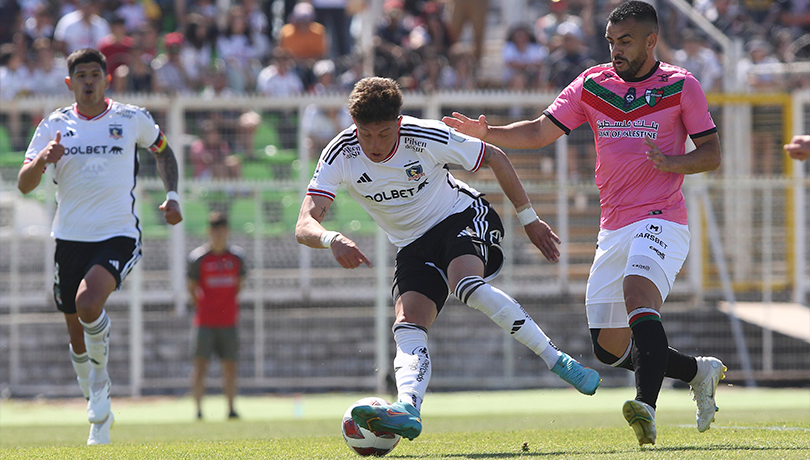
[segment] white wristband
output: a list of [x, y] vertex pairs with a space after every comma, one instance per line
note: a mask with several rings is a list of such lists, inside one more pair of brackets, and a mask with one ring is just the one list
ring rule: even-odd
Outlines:
[[166, 195], [166, 200], [169, 201], [174, 201], [178, 203], [179, 205], [180, 197], [179, 199], [179, 194], [175, 191], [168, 191]]
[[524, 226], [528, 225], [539, 219], [538, 215], [536, 213], [533, 208], [534, 207], [529, 206], [529, 207], [517, 213], [518, 221]]
[[326, 248], [330, 248], [336, 239], [341, 235], [339, 232], [331, 231], [326, 231], [321, 234], [320, 240], [322, 247]]

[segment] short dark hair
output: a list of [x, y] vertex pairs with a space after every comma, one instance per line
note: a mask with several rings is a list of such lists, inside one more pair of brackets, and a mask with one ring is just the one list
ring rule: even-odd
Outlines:
[[95, 49], [89, 48], [83, 48], [75, 51], [70, 54], [67, 59], [67, 62], [69, 73], [72, 76], [77, 65], [89, 63], [98, 63], [101, 67], [102, 71], [106, 74], [107, 70], [107, 65], [105, 56], [102, 53]]
[[349, 113], [355, 121], [362, 124], [385, 121], [394, 121], [401, 115], [402, 101], [402, 94], [396, 82], [390, 78], [374, 77], [367, 77], [356, 83], [349, 97]]
[[225, 213], [218, 211], [211, 211], [208, 217], [208, 223], [211, 228], [215, 228], [229, 225], [228, 224], [228, 219]]
[[646, 23], [652, 28], [654, 33], [658, 33], [658, 22], [657, 13], [654, 7], [650, 4], [642, 1], [632, 0], [617, 7], [608, 15], [608, 22], [615, 24], [631, 18], [640, 23]]

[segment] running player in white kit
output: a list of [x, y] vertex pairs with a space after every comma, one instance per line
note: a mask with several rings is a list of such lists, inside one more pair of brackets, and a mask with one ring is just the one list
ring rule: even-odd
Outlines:
[[492, 170], [501, 187], [514, 206], [529, 238], [550, 262], [557, 262], [559, 239], [545, 222], [539, 220], [514, 169], [502, 150], [477, 139], [461, 134], [441, 123], [401, 115], [402, 95], [394, 80], [372, 76], [357, 82], [350, 96], [349, 109], [355, 124], [342, 132], [324, 149], [303, 202], [296, 228], [297, 242], [313, 248], [330, 248], [341, 266], [348, 269], [372, 264], [352, 240], [321, 225], [341, 184], [345, 184], [349, 193], [372, 217], [398, 249], [392, 292], [395, 302], [396, 320], [392, 328], [397, 352], [393, 363], [399, 400], [389, 406], [358, 406], [353, 409], [352, 418], [365, 430], [394, 432], [412, 440], [421, 433], [420, 409], [431, 376], [431, 362], [427, 342], [427, 332], [451, 292], [465, 304], [486, 314], [496, 323], [542, 358], [550, 370], [584, 394], [593, 395], [601, 382], [597, 372], [582, 365], [555, 347], [541, 329], [513, 298], [486, 282], [496, 276], [504, 262], [500, 244], [504, 232], [500, 218], [478, 191], [453, 178], [445, 164], [457, 164], [474, 173], [484, 164]]
[[54, 298], [58, 309], [65, 314], [70, 338], [70, 356], [83, 394], [88, 399], [87, 414], [92, 427], [86, 444], [108, 444], [114, 418], [110, 403], [111, 383], [107, 372], [110, 332], [110, 319], [104, 308], [107, 297], [116, 290], [141, 256], [141, 236], [139, 219], [135, 211], [134, 191], [138, 169], [137, 147], [148, 148], [154, 153], [158, 170], [167, 191], [167, 199], [160, 207], [168, 223], [174, 225], [182, 220], [177, 192], [178, 172], [176, 159], [163, 134], [149, 113], [142, 108], [116, 102], [103, 95], [110, 84], [105, 57], [95, 49], [79, 49], [67, 58], [69, 74], [64, 81], [75, 96], [76, 104], [54, 111], [40, 123], [29, 145], [18, 178], [18, 188], [26, 195], [38, 186], [47, 167], [53, 164], [57, 206], [51, 234], [56, 240]]

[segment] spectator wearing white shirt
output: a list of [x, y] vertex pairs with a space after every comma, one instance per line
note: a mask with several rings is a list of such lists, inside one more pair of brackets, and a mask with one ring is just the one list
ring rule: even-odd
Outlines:
[[510, 88], [518, 90], [538, 87], [543, 63], [548, 55], [547, 49], [536, 41], [529, 27], [524, 25], [518, 25], [511, 30], [502, 52], [504, 68], [503, 79]]
[[198, 88], [204, 86], [204, 82], [206, 71], [212, 66], [212, 57], [214, 50], [214, 46], [213, 41], [216, 35], [216, 30], [208, 18], [196, 13], [190, 13], [186, 18], [186, 28], [185, 41], [180, 53], [180, 57], [192, 86]]
[[46, 4], [39, 4], [32, 15], [25, 20], [24, 25], [24, 30], [27, 37], [32, 41], [33, 41], [39, 38], [53, 39], [55, 29], [53, 19], [49, 13]]
[[192, 90], [184, 67], [180, 59], [179, 54], [181, 48], [184, 41], [183, 35], [178, 32], [173, 32], [168, 34], [164, 38], [164, 43], [166, 47], [166, 53], [160, 55], [151, 63], [155, 73], [157, 88], [158, 90], [165, 93], [186, 93]]
[[97, 14], [102, 2], [98, 0], [80, 0], [79, 9], [62, 17], [57, 23], [54, 34], [57, 47], [65, 56], [78, 49], [87, 48], [95, 48], [99, 40], [110, 33], [110, 28], [108, 22]]
[[68, 75], [67, 65], [65, 59], [61, 58], [55, 58], [52, 47], [52, 42], [47, 38], [40, 38], [33, 42], [33, 49], [36, 54], [36, 66], [33, 71], [32, 80], [36, 95], [51, 96], [67, 96], [69, 92], [64, 83], [64, 77]]
[[148, 20], [144, 4], [135, 0], [121, 0], [121, 6], [116, 11], [117, 16], [124, 18], [126, 30], [128, 33], [132, 33]]
[[[244, 11], [240, 6], [233, 6], [228, 13], [228, 24], [225, 32], [218, 37], [216, 41], [217, 55], [226, 62], [229, 85], [234, 91], [241, 93], [256, 80], [252, 70], [259, 55], [258, 51], [253, 42]], [[260, 67], [257, 62], [256, 67]]]
[[273, 64], [266, 67], [260, 72], [257, 83], [257, 92], [265, 96], [282, 97], [297, 95], [304, 93], [304, 86], [302, 81], [298, 75], [292, 70], [293, 60], [288, 52], [278, 47], [274, 52]]
[[723, 71], [722, 66], [715, 52], [711, 49], [705, 46], [703, 40], [698, 36], [696, 32], [690, 29], [687, 29], [682, 32], [683, 44], [683, 49], [674, 50], [670, 62], [675, 65], [682, 67], [692, 73], [699, 82], [704, 92], [714, 92], [719, 90]]
[[30, 92], [31, 88], [31, 73], [25, 63], [25, 55], [11, 43], [7, 43], [0, 46], [0, 100], [10, 100], [20, 95]]

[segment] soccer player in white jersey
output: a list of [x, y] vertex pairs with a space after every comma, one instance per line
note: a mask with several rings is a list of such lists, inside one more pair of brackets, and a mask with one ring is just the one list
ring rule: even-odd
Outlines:
[[[658, 29], [657, 13], [650, 4], [632, 0], [615, 8], [609, 15], [605, 35], [611, 50], [612, 62], [587, 69], [565, 89], [538, 119], [497, 127], [489, 126], [483, 114], [476, 121], [457, 113], [444, 119], [445, 123], [471, 136], [510, 148], [541, 148], [586, 122], [592, 126], [597, 149], [596, 182], [599, 189], [602, 212], [597, 248], [586, 291], [586, 307], [595, 355], [601, 362], [635, 372], [636, 398], [623, 404], [623, 415], [633, 429], [640, 444], [656, 443], [655, 407], [664, 376], [680, 379], [690, 385], [697, 405], [696, 422], [699, 432], [708, 430], [716, 412], [715, 392], [726, 366], [714, 357], [690, 357], [669, 346], [659, 312], [687, 255], [690, 240], [685, 203], [681, 188], [684, 175], [714, 170], [721, 164], [720, 142], [703, 93], [697, 80], [686, 70], [655, 60], [654, 53]], [[686, 134], [691, 137], [697, 149], [685, 153]]]
[[139, 219], [135, 211], [134, 189], [138, 170], [137, 147], [148, 148], [154, 153], [158, 170], [167, 191], [167, 199], [160, 207], [168, 223], [174, 225], [182, 220], [177, 192], [178, 176], [177, 161], [162, 132], [146, 109], [116, 102], [104, 97], [110, 81], [104, 56], [95, 49], [79, 49], [67, 58], [69, 74], [64, 80], [76, 98], [74, 105], [54, 111], [40, 123], [27, 150], [18, 178], [18, 188], [26, 195], [38, 186], [47, 167], [53, 164], [57, 206], [51, 235], [56, 239], [54, 297], [57, 308], [64, 313], [70, 338], [70, 356], [83, 394], [88, 399], [87, 415], [92, 427], [86, 444], [108, 444], [114, 418], [110, 403], [111, 385], [107, 370], [110, 334], [110, 319], [104, 308], [107, 297], [116, 290], [141, 256], [141, 240]]
[[428, 351], [427, 332], [451, 292], [465, 304], [486, 314], [497, 324], [541, 357], [550, 370], [584, 394], [593, 395], [601, 381], [597, 372], [582, 365], [555, 347], [541, 329], [513, 298], [486, 282], [496, 276], [503, 263], [502, 240], [503, 228], [499, 217], [480, 193], [453, 177], [445, 165], [457, 164], [472, 172], [487, 164], [514, 206], [530, 240], [550, 262], [557, 262], [559, 239], [545, 222], [539, 220], [514, 169], [501, 149], [450, 129], [440, 122], [401, 116], [402, 95], [394, 80], [372, 76], [357, 82], [350, 96], [348, 108], [355, 124], [334, 138], [323, 151], [302, 205], [296, 228], [297, 242], [313, 248], [329, 248], [342, 267], [352, 269], [371, 262], [350, 238], [333, 231], [328, 231], [321, 225], [341, 184], [345, 184], [349, 193], [372, 217], [398, 248], [392, 293], [395, 301], [396, 318], [393, 328], [396, 352], [394, 363], [398, 400], [389, 406], [357, 406], [351, 416], [362, 427], [368, 430], [394, 432], [412, 440], [421, 433], [420, 411], [431, 374], [431, 359]]

